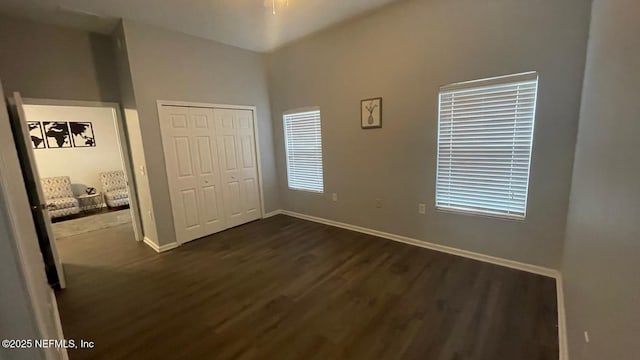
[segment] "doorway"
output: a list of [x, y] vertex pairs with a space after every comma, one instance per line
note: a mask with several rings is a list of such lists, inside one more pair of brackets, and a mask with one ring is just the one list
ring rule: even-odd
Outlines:
[[[126, 226], [133, 232], [132, 237], [141, 242], [143, 237], [138, 206], [137, 196], [124, 125], [118, 104], [113, 103], [35, 99], [21, 99], [16, 92], [11, 102], [15, 109], [12, 124], [23, 171], [32, 181], [26, 181], [29, 191], [37, 194], [37, 198], [32, 200], [36, 221], [41, 223], [39, 234], [45, 240], [39, 240], [43, 254], [51, 253], [56, 276], [48, 276], [51, 286], [62, 288], [66, 286], [63, 269], [64, 255], [58, 253], [59, 242], [73, 238], [73, 242], [81, 246], [83, 236], [98, 230]], [[35, 212], [36, 207], [42, 207], [41, 211]]]

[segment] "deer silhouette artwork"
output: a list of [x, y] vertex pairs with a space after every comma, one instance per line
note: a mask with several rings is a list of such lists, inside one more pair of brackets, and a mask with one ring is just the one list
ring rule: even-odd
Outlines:
[[373, 99], [372, 101], [370, 101], [369, 105], [366, 105], [365, 108], [369, 113], [368, 119], [367, 121], [369, 125], [372, 125], [374, 121], [373, 115], [373, 111], [378, 107], [378, 105], [373, 103]]

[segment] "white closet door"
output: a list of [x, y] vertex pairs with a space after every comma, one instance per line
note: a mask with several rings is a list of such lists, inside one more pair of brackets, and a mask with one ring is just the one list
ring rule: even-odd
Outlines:
[[227, 227], [232, 227], [261, 218], [260, 202], [253, 119], [253, 112], [249, 110], [214, 109], [214, 114], [220, 159], [225, 208], [225, 215]]
[[212, 109], [163, 106], [161, 116], [161, 126], [172, 208], [177, 239], [180, 244], [226, 229], [224, 216], [221, 180], [219, 172], [217, 140]]

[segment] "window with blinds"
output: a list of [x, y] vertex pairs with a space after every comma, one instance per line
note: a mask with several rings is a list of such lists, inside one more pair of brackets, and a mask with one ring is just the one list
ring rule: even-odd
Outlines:
[[286, 113], [284, 116], [284, 126], [288, 183], [290, 189], [310, 191], [322, 193], [324, 190], [323, 175], [321, 125], [320, 110], [316, 109], [312, 110]]
[[441, 88], [439, 98], [439, 117], [436, 195], [436, 208], [456, 211], [524, 219], [526, 214], [529, 177], [534, 127], [538, 77], [536, 72], [452, 84]]

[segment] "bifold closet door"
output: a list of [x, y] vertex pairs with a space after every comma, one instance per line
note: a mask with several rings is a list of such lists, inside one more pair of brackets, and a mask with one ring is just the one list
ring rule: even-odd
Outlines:
[[225, 205], [224, 210], [227, 227], [232, 227], [261, 218], [258, 175], [255, 144], [253, 116], [253, 112], [249, 110], [219, 109], [214, 109], [214, 116], [219, 149], [223, 192]]
[[168, 106], [162, 106], [160, 117], [163, 142], [174, 222], [178, 243], [184, 243], [223, 230], [227, 227], [224, 215], [223, 189], [221, 185], [221, 181], [218, 146], [212, 109]]

